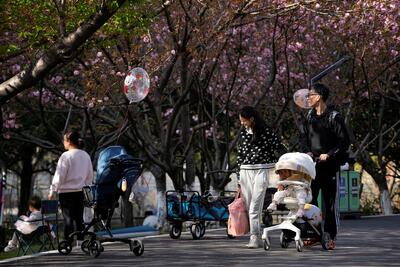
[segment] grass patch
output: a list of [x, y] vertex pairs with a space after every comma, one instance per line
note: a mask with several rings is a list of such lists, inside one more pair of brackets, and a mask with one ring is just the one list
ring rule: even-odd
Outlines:
[[[7, 245], [13, 234], [14, 230], [10, 229], [6, 229], [5, 232], [5, 243], [2, 248], [1, 246], [0, 253], [0, 260], [2, 260], [23, 256], [23, 251], [20, 251], [20, 255], [18, 255], [19, 248], [16, 248], [16, 249], [9, 252], [4, 252], [3, 250], [6, 245]], [[41, 246], [41, 244], [36, 242], [37, 243], [32, 244], [31, 246], [32, 250], [28, 250], [27, 254], [25, 255], [30, 255], [36, 253], [38, 253]], [[45, 248], [43, 248], [41, 252], [47, 251], [51, 249], [52, 251], [50, 244], [46, 244]], [[57, 243], [56, 239], [53, 239], [52, 242], [55, 249], [57, 249]], [[63, 234], [59, 235], [60, 240], [62, 240], [63, 236]]]

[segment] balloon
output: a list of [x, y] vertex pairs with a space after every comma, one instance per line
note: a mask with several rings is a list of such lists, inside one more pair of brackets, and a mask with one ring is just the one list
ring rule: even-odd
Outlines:
[[[313, 226], [317, 226], [321, 224], [322, 220], [322, 216], [321, 211], [317, 206], [310, 204], [305, 204], [304, 209], [305, 207], [305, 213], [304, 215]], [[300, 223], [301, 223], [305, 222], [301, 219], [297, 219], [296, 221]]]
[[308, 105], [307, 96], [309, 93], [309, 89], [299, 89], [294, 93], [293, 97], [295, 104], [299, 106], [301, 108], [307, 109], [312, 108]]
[[139, 67], [130, 70], [127, 75], [124, 82], [124, 92], [130, 103], [135, 102], [139, 102], [145, 98], [149, 92], [150, 82], [149, 76], [145, 70]]

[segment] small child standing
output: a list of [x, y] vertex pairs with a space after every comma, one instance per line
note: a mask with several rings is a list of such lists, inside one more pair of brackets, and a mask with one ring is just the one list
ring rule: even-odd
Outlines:
[[313, 160], [309, 155], [302, 153], [295, 152], [293, 153], [287, 153], [281, 156], [275, 166], [276, 172], [279, 175], [280, 181], [288, 181], [301, 182], [299, 183], [295, 183], [283, 186], [284, 185], [278, 184], [277, 191], [274, 195], [272, 202], [268, 207], [267, 210], [277, 210], [277, 204], [282, 203], [285, 197], [292, 197], [297, 199], [299, 208], [296, 214], [296, 217], [300, 218], [304, 216], [305, 211], [304, 207], [306, 203], [311, 203], [312, 197], [310, 186], [311, 180], [315, 178], [315, 169]]
[[[33, 196], [28, 203], [30, 213], [29, 217], [24, 215], [20, 216], [18, 220], [17, 220], [15, 224], [16, 230], [23, 234], [30, 234], [39, 227], [42, 223], [41, 203], [41, 199], [37, 196]], [[12, 239], [8, 243], [8, 245], [4, 248], [4, 252], [8, 252], [18, 248], [18, 238], [16, 233], [14, 233]]]

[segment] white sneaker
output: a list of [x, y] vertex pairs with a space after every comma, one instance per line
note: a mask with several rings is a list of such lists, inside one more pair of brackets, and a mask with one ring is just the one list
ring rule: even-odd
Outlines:
[[272, 202], [267, 208], [268, 211], [273, 211], [277, 210], [277, 206], [276, 203]]
[[4, 248], [4, 252], [9, 252], [18, 248], [18, 246], [14, 244], [10, 243]]
[[250, 238], [249, 242], [246, 246], [251, 249], [255, 248], [259, 248], [262, 247], [262, 242], [260, 238], [256, 235], [251, 235]]

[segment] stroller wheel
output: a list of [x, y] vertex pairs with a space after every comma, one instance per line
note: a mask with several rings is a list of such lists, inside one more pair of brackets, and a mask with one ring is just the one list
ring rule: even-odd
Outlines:
[[288, 248], [289, 245], [289, 241], [284, 233], [285, 232], [281, 232], [280, 237], [280, 244], [282, 248]]
[[58, 250], [60, 254], [65, 255], [69, 255], [72, 250], [72, 246], [69, 242], [64, 240], [65, 241], [60, 242], [58, 246]]
[[328, 244], [331, 238], [330, 239], [330, 234], [326, 232], [325, 231], [322, 235], [321, 239], [321, 243], [322, 247], [324, 250], [328, 250]]
[[300, 240], [295, 241], [296, 243], [296, 248], [298, 252], [302, 252], [303, 244], [304, 243]]
[[81, 245], [81, 249], [84, 253], [88, 255], [90, 254], [88, 246], [89, 246], [90, 240], [91, 239], [87, 239], [83, 241]]
[[182, 227], [181, 225], [177, 225], [173, 224], [171, 227], [170, 232], [170, 237], [174, 239], [178, 239], [180, 236], [182, 231]]
[[132, 252], [137, 256], [141, 256], [143, 254], [144, 250], [144, 246], [141, 240], [133, 240], [132, 242], [131, 240], [130, 247]]
[[88, 246], [89, 254], [95, 258], [97, 258], [101, 253], [101, 251], [105, 249], [103, 248], [102, 250], [102, 245], [101, 245], [100, 241], [96, 240], [91, 240], [93, 241], [90, 241]]
[[271, 245], [270, 247], [270, 242], [269, 238], [266, 238], [263, 243], [263, 246], [264, 250], [268, 251], [269, 249], [270, 251]]
[[192, 236], [194, 240], [197, 240], [201, 238], [201, 227], [197, 224], [192, 224], [190, 229]]

